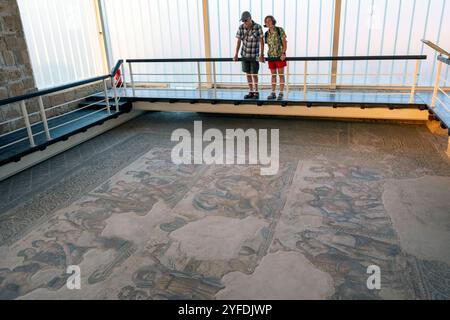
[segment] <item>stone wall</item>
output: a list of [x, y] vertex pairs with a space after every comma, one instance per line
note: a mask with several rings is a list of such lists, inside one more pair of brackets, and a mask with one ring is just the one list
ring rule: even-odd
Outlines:
[[[10, 97], [21, 95], [36, 90], [29, 53], [26, 42], [18, 5], [16, 0], [0, 0], [0, 100]], [[43, 97], [44, 107], [47, 109], [91, 94], [103, 90], [102, 82], [58, 93]], [[6, 123], [1, 122], [18, 118], [22, 116], [19, 103], [9, 105], [0, 106], [0, 134], [24, 127], [24, 123], [23, 119], [19, 119]], [[39, 107], [37, 99], [32, 99], [26, 101], [27, 110], [30, 115], [30, 122], [33, 123], [41, 120], [39, 113]], [[74, 102], [47, 111], [47, 117], [49, 118], [66, 112], [72, 110], [78, 106], [78, 102]]]
[[[0, 3], [0, 99], [2, 99], [27, 93], [36, 89], [28, 51], [18, 6], [16, 0], [1, 0]], [[20, 107], [17, 104], [0, 107], [0, 122], [20, 116]], [[0, 127], [0, 132], [4, 132], [10, 129], [8, 125], [4, 125]]]

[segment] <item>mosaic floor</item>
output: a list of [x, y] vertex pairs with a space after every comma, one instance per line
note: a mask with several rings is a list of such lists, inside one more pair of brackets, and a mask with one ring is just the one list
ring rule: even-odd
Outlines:
[[[53, 168], [57, 158], [64, 169], [55, 167], [54, 175], [32, 169], [29, 180], [15, 183], [13, 178], [0, 183], [3, 199], [0, 210], [0, 299], [450, 299], [450, 162], [443, 153], [445, 140], [430, 134], [424, 125], [267, 118], [239, 118], [189, 114], [149, 113], [46, 162], [39, 167]], [[261, 176], [258, 166], [240, 165], [173, 165], [169, 155], [175, 143], [170, 141], [172, 130], [179, 128], [193, 129], [193, 120], [203, 120], [203, 128], [257, 128], [280, 128], [280, 170], [276, 176]], [[70, 265], [79, 265], [81, 272], [81, 290], [68, 290], [66, 268]], [[369, 265], [378, 265], [381, 271], [381, 290], [369, 290], [366, 285]]]

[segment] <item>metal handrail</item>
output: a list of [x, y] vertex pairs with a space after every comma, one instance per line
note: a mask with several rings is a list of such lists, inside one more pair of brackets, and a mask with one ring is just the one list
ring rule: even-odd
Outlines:
[[439, 54], [437, 57], [437, 67], [435, 83], [432, 96], [431, 107], [432, 108], [436, 107], [437, 100], [442, 103], [438, 97], [438, 92], [442, 92], [447, 98], [448, 96], [440, 86], [440, 84], [442, 69], [442, 65], [445, 64], [450, 65], [450, 53], [431, 41], [424, 39], [420, 40], [426, 45], [435, 50], [437, 55], [438, 52]]
[[[377, 55], [373, 56], [334, 56], [294, 57], [287, 57], [285, 61], [354, 61], [377, 60], [424, 60], [428, 57], [425, 55]], [[235, 61], [233, 58], [170, 58], [168, 59], [127, 59], [127, 62], [132, 63], [141, 63], [164, 62], [230, 62]], [[265, 60], [267, 61], [274, 60], [279, 58], [267, 58], [266, 56]], [[243, 61], [240, 57], [237, 61]]]
[[[114, 76], [121, 67], [124, 61], [121, 58], [116, 64], [109, 74], [83, 80], [59, 86], [30, 93], [0, 100], [0, 106], [22, 101], [37, 97], [42, 96], [80, 86], [104, 80]], [[285, 61], [358, 61], [381, 60], [424, 60], [428, 57], [425, 55], [378, 55], [374, 56], [325, 56], [303, 57], [287, 57]], [[231, 58], [172, 58], [168, 59], [127, 59], [127, 63], [141, 63], [164, 62], [231, 62], [235, 60]], [[266, 62], [272, 60], [271, 58], [265, 58]], [[242, 62], [242, 57], [237, 60]]]
[[[384, 60], [397, 61], [416, 60], [415, 70], [413, 74], [413, 79], [410, 91], [410, 102], [414, 102], [414, 98], [418, 80], [421, 60], [427, 59], [427, 55], [374, 55], [370, 56], [317, 56], [311, 57], [307, 56], [301, 57], [288, 57], [284, 60], [295, 62], [301, 61], [305, 63], [303, 77], [303, 91], [307, 93], [307, 78], [316, 75], [308, 72], [308, 62], [313, 61], [379, 61]], [[134, 74], [132, 70], [133, 63], [180, 63], [192, 62], [197, 64], [197, 81], [193, 81], [189, 82], [185, 81], [162, 81], [158, 83], [191, 84], [197, 84], [200, 90], [203, 86], [202, 76], [200, 63], [212, 63], [212, 74], [208, 71], [206, 75], [208, 77], [206, 82], [207, 86], [216, 90], [218, 83], [216, 77], [221, 74], [216, 73], [216, 62], [232, 62], [245, 60], [242, 58], [235, 59], [231, 58], [169, 58], [167, 59], [127, 59], [131, 81], [132, 96], [135, 97], [135, 84], [134, 77], [142, 75], [138, 73]], [[286, 97], [288, 97], [290, 84], [289, 77], [293, 75], [289, 72], [289, 63], [285, 74], [286, 78], [284, 83], [286, 91]], [[277, 60], [279, 58], [265, 58], [266, 61]], [[338, 73], [330, 75], [337, 77]], [[135, 83], [141, 83], [139, 80]], [[406, 77], [406, 74], [401, 75]], [[277, 83], [271, 83], [272, 85]], [[152, 76], [152, 74], [147, 75]], [[150, 82], [155, 83], [155, 81]]]
[[[193, 62], [197, 63], [197, 71], [198, 81], [188, 83], [198, 83], [201, 90], [202, 84], [200, 66], [200, 62], [212, 63], [212, 73], [205, 74], [211, 78], [208, 82], [212, 83], [214, 89], [217, 89], [218, 82], [216, 76], [221, 74], [216, 73], [216, 66], [215, 62], [232, 62], [236, 60], [230, 58], [172, 58], [168, 59], [136, 59], [118, 60], [116, 64], [109, 74], [83, 80], [26, 94], [1, 100], [0, 101], [0, 107], [4, 105], [19, 102], [20, 104], [22, 115], [21, 119], [24, 119], [25, 127], [30, 144], [31, 148], [36, 145], [34, 139], [35, 133], [33, 133], [30, 121], [30, 114], [27, 112], [26, 101], [33, 98], [38, 98], [39, 106], [39, 111], [33, 114], [40, 113], [47, 141], [52, 139], [50, 130], [55, 129], [55, 127], [49, 128], [48, 120], [54, 119], [63, 115], [47, 119], [46, 112], [52, 109], [72, 102], [65, 102], [57, 106], [45, 109], [42, 97], [70, 89], [98, 82], [103, 82], [103, 92], [107, 106], [98, 111], [106, 110], [111, 114], [110, 96], [107, 85], [107, 79], [111, 79], [111, 91], [113, 95], [113, 99], [111, 104], [115, 106], [115, 111], [119, 113], [119, 104], [122, 97], [127, 97], [127, 82], [125, 78], [125, 65], [128, 65], [131, 89], [134, 97], [136, 89], [134, 78], [137, 74], [133, 74], [132, 63], [162, 63]], [[306, 92], [307, 88], [307, 77], [315, 75], [307, 72], [307, 67], [308, 61], [358, 61], [381, 60], [416, 60], [416, 67], [410, 94], [412, 102], [414, 99], [414, 94], [417, 83], [417, 78], [419, 71], [420, 60], [424, 60], [428, 57], [425, 55], [409, 55], [385, 56], [380, 55], [376, 56], [326, 56], [304, 57], [287, 57], [286, 61], [303, 61], [305, 66], [303, 90]], [[295, 74], [290, 74], [288, 63], [285, 86], [287, 97], [289, 92], [289, 76]], [[119, 80], [123, 85], [123, 96], [118, 94], [118, 86]], [[114, 78], [120, 69], [122, 71], [119, 79]], [[23, 138], [7, 145], [8, 146], [26, 139]], [[82, 115], [82, 118], [90, 116], [90, 114]], [[91, 107], [93, 103], [81, 109]], [[58, 127], [68, 124], [64, 123], [56, 126]], [[69, 123], [79, 120], [79, 118], [70, 121]], [[264, 58], [268, 61], [273, 60], [270, 58]], [[0, 150], [6, 147], [7, 146], [0, 146]], [[241, 57], [236, 61], [242, 61]], [[76, 112], [71, 110], [69, 113]], [[74, 100], [75, 102], [82, 98]]]
[[450, 53], [436, 44], [431, 41], [424, 39], [420, 40], [426, 45], [433, 49], [441, 55], [442, 55], [446, 56], [450, 58]]
[[[28, 139], [31, 147], [35, 147], [36, 145], [34, 137], [45, 132], [47, 142], [52, 140], [51, 130], [74, 122], [98, 112], [105, 110], [111, 115], [107, 85], [106, 80], [111, 78], [111, 85], [114, 92], [114, 103], [116, 112], [119, 112], [119, 106], [120, 98], [117, 97], [117, 86], [120, 78], [125, 87], [125, 76], [123, 60], [118, 60], [116, 64], [109, 74], [79, 81], [22, 95], [5, 99], [0, 101], [0, 106], [18, 102], [20, 102], [22, 116], [2, 122], [1, 125], [22, 119], [24, 119], [25, 127], [8, 132], [0, 136], [0, 138], [10, 133], [26, 129], [27, 133], [27, 137], [16, 140], [5, 145], [0, 145], [0, 151], [15, 144]], [[63, 92], [69, 89], [76, 88], [97, 82], [103, 82], [105, 99], [71, 111], [49, 118], [48, 119], [46, 113], [50, 110], [84, 99], [93, 95], [76, 99], [45, 109], [43, 102], [43, 96], [50, 95]], [[48, 121], [54, 119], [73, 113], [80, 110], [85, 109], [106, 100], [106, 107], [96, 111], [50, 128]], [[33, 98], [37, 98], [39, 105], [39, 111], [32, 113], [28, 113], [26, 103], [26, 101]], [[42, 123], [44, 127], [43, 131], [37, 133], [33, 133], [32, 126], [38, 123]], [[35, 114], [40, 114], [41, 121], [31, 124], [30, 120], [30, 116]], [[122, 73], [119, 79], [115, 79], [116, 74], [122, 67]]]
[[107, 79], [114, 76], [117, 72], [123, 63], [123, 60], [118, 60], [115, 66], [111, 71], [110, 74], [95, 77], [75, 82], [43, 90], [39, 90], [34, 92], [18, 96], [7, 98], [0, 101], [0, 106], [22, 101], [41, 96], [44, 96], [53, 93], [65, 90], [100, 81]]

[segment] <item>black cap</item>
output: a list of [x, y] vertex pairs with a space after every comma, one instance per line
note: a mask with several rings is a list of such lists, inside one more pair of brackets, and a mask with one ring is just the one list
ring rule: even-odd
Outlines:
[[251, 16], [250, 12], [246, 11], [242, 12], [242, 13], [240, 21], [242, 21], [242, 22], [248, 19], [249, 18], [251, 18]]

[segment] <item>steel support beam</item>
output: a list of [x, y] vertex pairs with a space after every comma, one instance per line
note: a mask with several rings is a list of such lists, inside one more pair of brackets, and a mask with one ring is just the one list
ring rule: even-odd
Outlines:
[[[207, 58], [211, 58], [211, 41], [210, 32], [209, 13], [208, 0], [202, 0], [203, 23], [204, 36], [205, 56]], [[212, 87], [212, 75], [211, 77], [212, 72], [211, 63], [207, 62], [206, 64], [205, 62], [206, 70], [208, 87]]]
[[[339, 54], [340, 31], [341, 19], [342, 0], [335, 0], [334, 24], [333, 42], [332, 55], [333, 56], [338, 56]], [[331, 74], [331, 83], [330, 88], [334, 90], [336, 87], [337, 75], [337, 71], [338, 61], [332, 61]]]
[[102, 12], [102, 7], [101, 0], [92, 0], [94, 8], [95, 8], [96, 24], [98, 32], [98, 36], [102, 57], [104, 72], [108, 74], [111, 69], [111, 65], [110, 67], [107, 51], [107, 44], [105, 36], [104, 28], [104, 24]]

